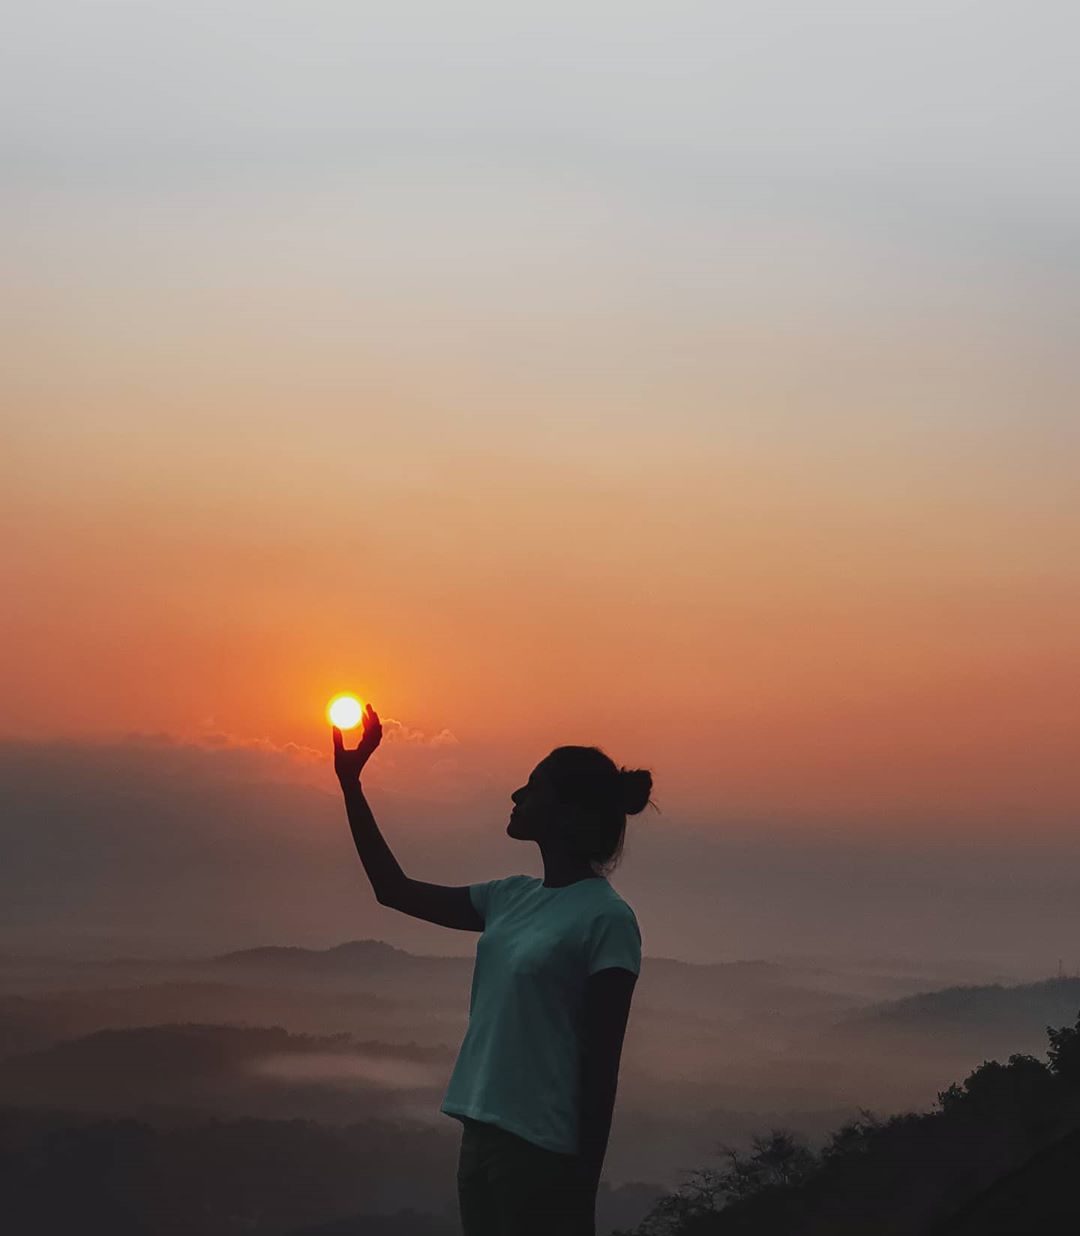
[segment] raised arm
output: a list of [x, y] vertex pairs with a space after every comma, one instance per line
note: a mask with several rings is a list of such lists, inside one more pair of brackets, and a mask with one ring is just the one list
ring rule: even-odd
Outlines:
[[346, 811], [355, 847], [370, 881], [377, 901], [386, 905], [397, 890], [406, 882], [407, 878], [382, 835], [363, 792], [360, 781], [342, 784]]
[[355, 750], [346, 750], [339, 727], [333, 727], [335, 770], [343, 792], [347, 814], [355, 846], [379, 903], [427, 921], [462, 930], [482, 931], [484, 923], [472, 903], [467, 886], [446, 886], [415, 881], [406, 876], [381, 833], [360, 784], [360, 772], [381, 740], [381, 725], [370, 703], [363, 718], [363, 734]]

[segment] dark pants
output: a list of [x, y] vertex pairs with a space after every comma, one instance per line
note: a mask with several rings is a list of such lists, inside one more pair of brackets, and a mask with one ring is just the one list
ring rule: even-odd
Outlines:
[[581, 1184], [575, 1172], [576, 1156], [548, 1150], [492, 1124], [465, 1117], [457, 1175], [458, 1194], [463, 1236], [595, 1236], [595, 1191]]

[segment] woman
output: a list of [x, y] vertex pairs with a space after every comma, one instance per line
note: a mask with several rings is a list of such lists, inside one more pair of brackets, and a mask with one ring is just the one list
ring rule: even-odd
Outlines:
[[340, 729], [333, 727], [335, 765], [356, 847], [380, 904], [447, 927], [480, 933], [471, 989], [469, 1023], [441, 1109], [464, 1125], [456, 1179], [464, 1236], [592, 1236], [595, 1230], [595, 1201], [613, 1113], [622, 1043], [641, 958], [641, 939], [634, 913], [605, 878], [621, 852], [627, 815], [642, 811], [648, 802], [653, 779], [648, 771], [620, 769], [597, 747], [557, 747], [533, 770], [526, 784], [513, 792], [508, 836], [538, 843], [544, 865], [544, 881], [523, 875], [457, 887], [420, 882], [405, 876], [382, 836], [360, 787], [360, 772], [382, 738], [380, 721], [369, 703], [363, 716], [363, 733], [355, 750], [345, 749]]

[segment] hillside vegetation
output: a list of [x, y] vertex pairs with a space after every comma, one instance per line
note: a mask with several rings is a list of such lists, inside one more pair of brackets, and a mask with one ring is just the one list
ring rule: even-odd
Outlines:
[[835, 1131], [819, 1153], [790, 1131], [778, 1128], [756, 1137], [749, 1153], [721, 1145], [722, 1167], [694, 1170], [680, 1189], [659, 1199], [642, 1224], [612, 1236], [853, 1236], [1074, 1236], [1080, 1229], [1080, 1192], [1075, 1189], [1075, 1172], [1080, 1160], [1080, 1013], [1074, 1027], [1046, 1028], [1049, 1041], [1046, 1062], [1016, 1052], [1003, 1064], [991, 1059], [939, 1094], [935, 1111], [880, 1118], [867, 1110]]

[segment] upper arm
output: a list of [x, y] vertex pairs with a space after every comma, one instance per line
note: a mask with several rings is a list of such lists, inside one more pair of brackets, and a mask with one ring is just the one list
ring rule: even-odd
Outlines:
[[641, 933], [634, 912], [625, 903], [617, 907], [605, 910], [590, 921], [585, 943], [587, 973], [591, 975], [608, 968], [615, 967], [631, 972], [636, 975], [640, 972], [642, 953]]
[[409, 915], [454, 929], [481, 932], [484, 927], [484, 920], [474, 904], [470, 892], [470, 886], [445, 886], [407, 878], [391, 895], [384, 898], [381, 903]]
[[617, 1070], [634, 990], [638, 975], [632, 971], [619, 967], [609, 967], [590, 974], [586, 981], [583, 1052], [592, 1060]]
[[595, 1064], [617, 1070], [632, 997], [641, 965], [641, 933], [635, 916], [629, 906], [622, 905], [598, 916], [590, 923], [586, 943], [585, 1052]]

